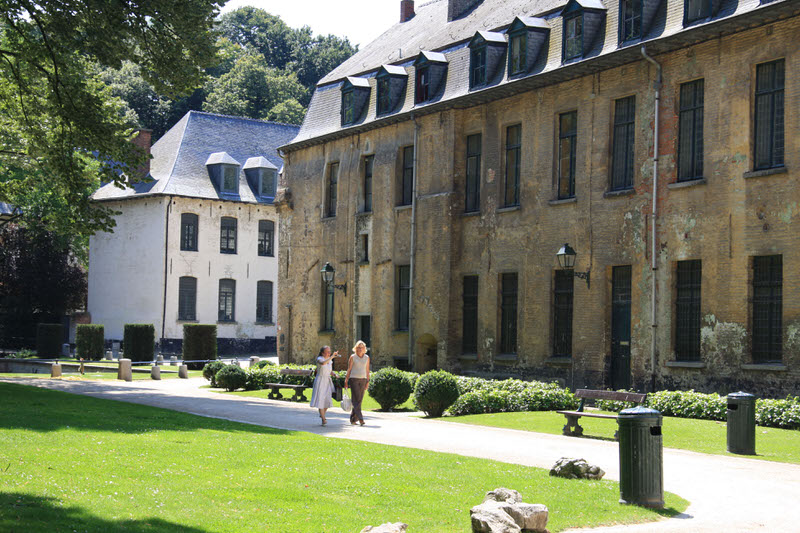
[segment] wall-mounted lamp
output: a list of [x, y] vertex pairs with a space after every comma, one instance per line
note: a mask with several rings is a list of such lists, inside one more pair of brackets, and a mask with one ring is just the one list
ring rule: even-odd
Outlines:
[[336, 289], [342, 290], [346, 297], [347, 291], [347, 285], [346, 280], [344, 284], [336, 285], [334, 284], [335, 274], [335, 270], [333, 266], [327, 261], [321, 270], [322, 281], [327, 285], [332, 285]]
[[590, 270], [583, 272], [575, 272], [574, 267], [577, 254], [574, 249], [570, 247], [566, 242], [556, 254], [560, 268], [572, 271], [574, 276], [580, 279], [584, 279], [587, 283], [587, 288], [590, 288]]

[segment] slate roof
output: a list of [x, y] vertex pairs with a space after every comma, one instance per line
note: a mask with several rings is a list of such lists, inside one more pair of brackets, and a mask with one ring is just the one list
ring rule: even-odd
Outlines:
[[9, 217], [13, 215], [18, 214], [19, 212], [18, 208], [8, 203], [0, 202], [0, 218], [5, 217]]
[[298, 126], [195, 111], [190, 111], [151, 147], [152, 156], [150, 172], [153, 181], [145, 183], [136, 183], [133, 188], [120, 189], [112, 183], [106, 184], [95, 192], [91, 198], [98, 201], [124, 199], [154, 195], [172, 195], [208, 199], [223, 199], [253, 203], [257, 201], [241, 167], [239, 177], [239, 195], [220, 195], [210, 179], [206, 166], [209, 157], [221, 158], [223, 153], [240, 165], [252, 158], [262, 158], [275, 167], [282, 168], [283, 162], [276, 149], [292, 140], [299, 130]]
[[[638, 45], [646, 43], [651, 54], [682, 47], [726, 32], [737, 31], [748, 26], [743, 17], [752, 13], [751, 25], [797, 12], [798, 0], [773, 0], [762, 4], [760, 0], [719, 0], [719, 9], [712, 18], [683, 27], [684, 0], [661, 0], [648, 31], [641, 39], [619, 44], [617, 23], [619, 0], [578, 0], [585, 8], [605, 11], [603, 27], [590, 50], [577, 60], [562, 61], [562, 19], [560, 15], [569, 0], [483, 0], [462, 18], [447, 22], [448, 0], [434, 0], [417, 7], [415, 16], [407, 22], [396, 24], [320, 80], [313, 96], [301, 130], [292, 143], [282, 148], [288, 151], [351, 132], [360, 132], [373, 127], [409, 119], [410, 112], [425, 112], [425, 108], [439, 109], [455, 101], [460, 105], [471, 105], [523, 91], [569, 79], [611, 66], [642, 60]], [[534, 69], [526, 75], [509, 78], [505, 68], [502, 79], [477, 90], [469, 88], [469, 42], [478, 31], [504, 32], [517, 16], [534, 27], [550, 28], [548, 40]], [[449, 64], [444, 92], [435, 103], [415, 104], [413, 91], [415, 70], [412, 64], [420, 53], [429, 56], [429, 50], [444, 55]], [[381, 66], [390, 64], [404, 68], [409, 76], [404, 100], [394, 113], [376, 117], [376, 75]], [[367, 113], [360, 122], [342, 128], [340, 115], [342, 82], [357, 76], [368, 80], [371, 88]]]

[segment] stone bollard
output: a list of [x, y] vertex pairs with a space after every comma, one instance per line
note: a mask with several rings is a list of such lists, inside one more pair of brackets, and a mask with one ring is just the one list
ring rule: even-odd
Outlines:
[[157, 364], [159, 365], [163, 365], [164, 363], [164, 358], [162, 354], [158, 354], [156, 361]]
[[161, 371], [160, 367], [154, 364], [151, 368], [151, 379], [156, 380], [161, 380]]
[[119, 359], [120, 355], [120, 342], [116, 341], [112, 342], [112, 359], [117, 360]]
[[179, 370], [178, 372], [179, 378], [184, 379], [188, 379], [188, 366], [184, 364], [179, 366]]
[[61, 356], [69, 359], [70, 355], [70, 346], [68, 343], [64, 343], [63, 345], [62, 343]]
[[123, 358], [119, 360], [118, 378], [116, 379], [127, 381], [132, 381], [132, 365], [130, 359]]
[[171, 356], [170, 359], [170, 365], [173, 366], [178, 366], [178, 361], [176, 356]]
[[113, 360], [112, 350], [107, 350], [105, 353], [105, 359], [108, 360]]
[[58, 363], [53, 363], [51, 366], [51, 378], [62, 377], [62, 368], [60, 364]]
[[256, 356], [251, 356], [250, 359], [250, 367], [254, 367], [260, 362], [260, 358]]

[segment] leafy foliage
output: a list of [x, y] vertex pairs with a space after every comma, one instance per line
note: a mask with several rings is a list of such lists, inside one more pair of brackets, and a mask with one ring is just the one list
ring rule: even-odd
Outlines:
[[152, 361], [154, 356], [154, 352], [155, 330], [153, 324], [124, 324], [123, 345], [124, 357], [134, 361]]
[[40, 323], [37, 328], [36, 349], [38, 357], [43, 358], [57, 358], [60, 356], [63, 336], [63, 328], [61, 324], [54, 324]]
[[233, 391], [245, 387], [247, 380], [247, 375], [244, 369], [236, 365], [226, 365], [217, 372], [215, 379], [217, 385], [229, 391]]
[[215, 360], [217, 361], [212, 361], [206, 364], [205, 365], [202, 370], [204, 378], [209, 381], [212, 388], [216, 388], [218, 386], [216, 382], [216, 373], [227, 365], [221, 361]]
[[406, 402], [414, 390], [414, 384], [409, 372], [405, 372], [396, 368], [388, 367], [379, 370], [371, 374], [368, 390], [369, 395], [377, 401], [383, 410], [388, 411]]
[[76, 354], [78, 358], [97, 361], [101, 360], [103, 356], [105, 344], [104, 333], [104, 326], [99, 324], [79, 324], [76, 329]]
[[458, 399], [448, 410], [448, 414], [455, 416], [501, 412], [536, 411], [545, 411], [576, 408], [578, 403], [574, 395], [568, 390], [550, 386], [544, 387], [531, 386], [521, 390], [513, 390], [498, 388], [486, 388], [472, 391], [462, 395]]
[[455, 376], [445, 371], [438, 370], [434, 370], [426, 373], [419, 377], [415, 389], [415, 404], [430, 417], [439, 417], [458, 399], [459, 395], [458, 383]]

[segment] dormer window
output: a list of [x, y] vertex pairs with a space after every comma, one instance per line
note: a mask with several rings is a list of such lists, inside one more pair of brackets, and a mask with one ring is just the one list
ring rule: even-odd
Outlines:
[[277, 181], [277, 167], [264, 157], [252, 157], [245, 162], [244, 169], [247, 180], [256, 198], [260, 202], [271, 203], [274, 199], [276, 191]]
[[276, 191], [277, 171], [273, 169], [261, 169], [259, 179], [259, 196], [266, 198], [274, 198]]
[[353, 124], [355, 113], [355, 98], [352, 90], [342, 91], [342, 126]]
[[390, 81], [388, 76], [377, 78], [377, 114], [383, 114], [389, 112], [391, 109]]
[[523, 75], [532, 71], [541, 51], [548, 39], [550, 30], [549, 23], [543, 19], [532, 17], [516, 17], [507, 30], [508, 42], [508, 73], [510, 77]]
[[[563, 39], [562, 60], [565, 62], [586, 57], [592, 50], [597, 36], [602, 30], [606, 9], [600, 0], [569, 0], [561, 12], [563, 23]], [[644, 0], [633, 0], [640, 2]]]
[[483, 85], [486, 83], [486, 59], [487, 47], [484, 43], [483, 45], [479, 45], [472, 49], [471, 54], [470, 77], [470, 86], [471, 88]]
[[686, 25], [702, 20], [706, 19], [712, 16], [712, 0], [685, 0], [684, 5], [684, 25]]
[[583, 16], [581, 12], [564, 20], [564, 47], [563, 51], [564, 61], [582, 57], [583, 53]]
[[517, 75], [525, 72], [527, 63], [527, 32], [523, 30], [515, 33], [509, 36], [509, 76]]
[[620, 22], [619, 26], [620, 36], [620, 42], [624, 42], [642, 38], [642, 13], [644, 0], [620, 0]]
[[479, 88], [497, 80], [503, 66], [503, 60], [507, 45], [505, 34], [493, 32], [477, 31], [468, 45], [471, 50], [470, 71], [470, 89]]
[[218, 152], [210, 155], [206, 162], [206, 166], [211, 180], [217, 190], [221, 194], [229, 194], [238, 195], [239, 191], [239, 175], [240, 163], [225, 152]]
[[354, 124], [362, 120], [366, 104], [369, 100], [370, 88], [369, 82], [367, 79], [355, 77], [347, 77], [342, 85], [341, 92], [342, 96], [341, 111], [341, 125], [346, 126]]
[[416, 73], [416, 82], [415, 103], [421, 103], [425, 102], [429, 99], [430, 77], [430, 73], [429, 66], [425, 65], [417, 68]]
[[380, 116], [396, 111], [402, 104], [406, 88], [408, 75], [404, 67], [393, 65], [384, 65], [380, 68], [376, 78], [377, 95], [376, 98], [376, 114]]
[[418, 104], [428, 102], [440, 96], [443, 91], [446, 78], [448, 65], [447, 60], [444, 54], [436, 52], [422, 51], [418, 56], [414, 63], [416, 72], [415, 79], [415, 103]]

